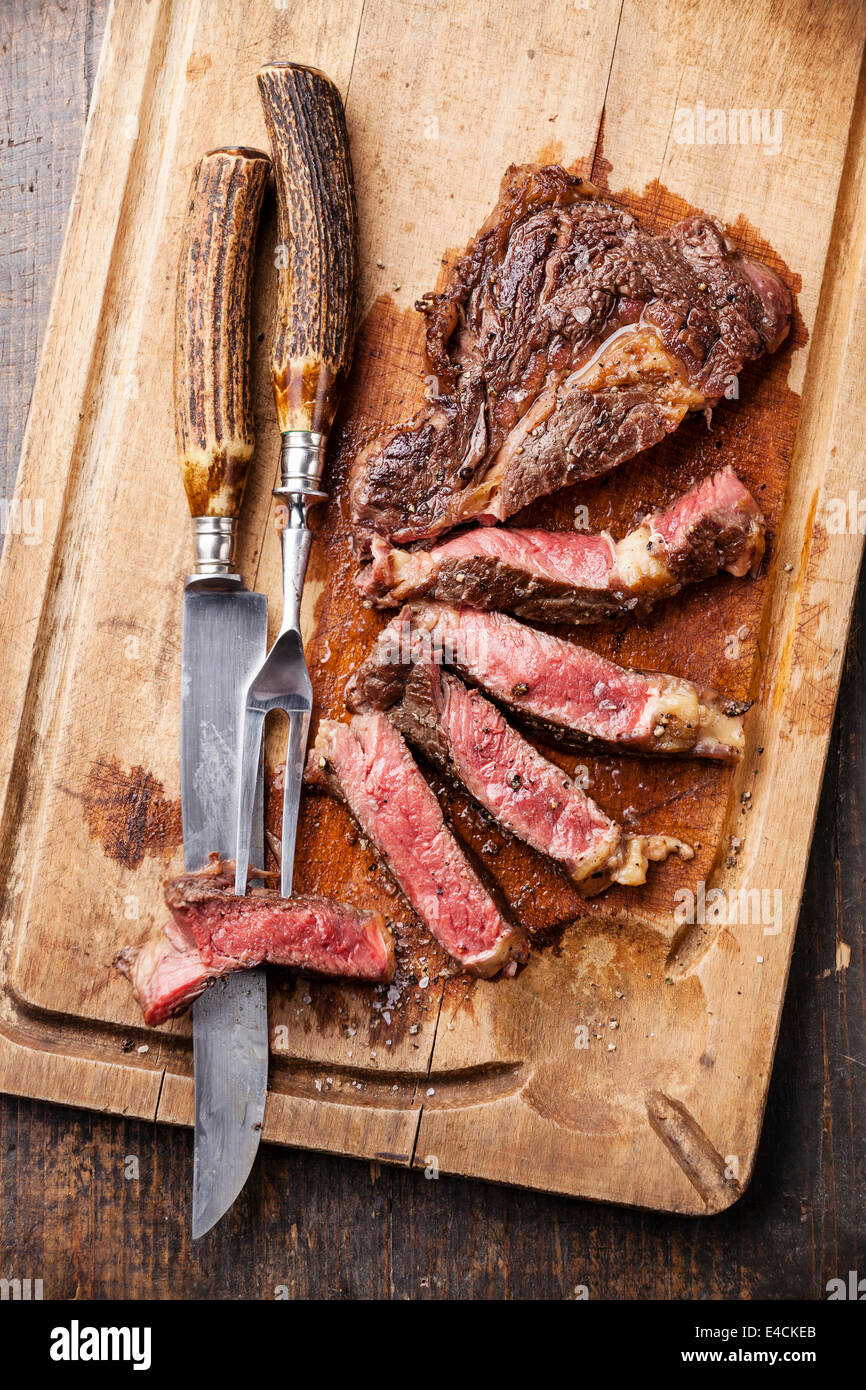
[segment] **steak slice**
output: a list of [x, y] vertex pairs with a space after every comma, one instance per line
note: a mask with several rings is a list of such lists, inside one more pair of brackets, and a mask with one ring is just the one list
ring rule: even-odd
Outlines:
[[321, 721], [308, 764], [308, 780], [342, 799], [364, 834], [378, 851], [414, 911], [445, 950], [465, 969], [486, 978], [505, 968], [512, 974], [516, 962], [526, 959], [528, 945], [522, 932], [504, 917], [445, 823], [440, 805], [397, 731], [383, 715], [373, 712], [355, 717], [349, 726], [329, 719]]
[[188, 944], [172, 922], [140, 947], [127, 946], [117, 954], [113, 963], [130, 981], [134, 995], [142, 1009], [147, 1026], [157, 1026], [190, 1006], [222, 972], [204, 965], [197, 950]]
[[266, 963], [297, 968], [323, 975], [375, 981], [391, 980], [395, 966], [393, 940], [384, 918], [376, 911], [364, 911], [318, 896], [301, 896], [285, 899], [265, 889], [243, 898], [233, 893], [234, 865], [215, 856], [207, 869], [168, 881], [163, 888], [172, 919], [162, 934], [138, 948], [126, 947], [115, 959], [116, 966], [129, 978], [148, 1024], [158, 1024], [187, 1006], [216, 978]]
[[451, 604], [465, 603], [483, 610], [507, 610], [523, 618], [552, 622], [589, 623], [626, 613], [645, 614], [655, 603], [678, 592], [683, 585], [710, 578], [724, 569], [739, 577], [758, 570], [765, 548], [765, 522], [754, 499], [729, 466], [692, 488], [669, 507], [654, 514], [616, 543], [608, 533], [588, 534], [476, 526], [427, 550], [408, 551], [392, 547], [383, 537], [373, 536], [371, 563], [360, 569], [355, 580], [364, 598], [381, 609], [419, 598], [431, 598]]
[[790, 328], [791, 294], [771, 270], [734, 249], [718, 223], [702, 214], [689, 217], [663, 236], [650, 236], [630, 213], [560, 166], [509, 168], [494, 212], [451, 270], [444, 292], [426, 295], [417, 307], [427, 317], [426, 352], [435, 387], [413, 420], [386, 431], [359, 453], [350, 478], [351, 509], [359, 551], [367, 553], [375, 532], [400, 545], [437, 535], [469, 519], [502, 520], [542, 495], [613, 469], [674, 431], [688, 412], [707, 410], [731, 389], [744, 364], [778, 347]]
[[570, 776], [535, 750], [479, 691], [470, 689], [431, 660], [415, 664], [400, 700], [388, 713], [397, 728], [428, 760], [460, 783], [504, 828], [562, 868], [587, 897], [615, 883], [632, 885], [644, 883], [649, 860], [659, 861], [676, 851], [684, 860], [694, 857], [690, 847], [670, 836], [625, 835]]
[[504, 614], [423, 602], [406, 606], [381, 633], [372, 651], [348, 683], [346, 698], [350, 710], [388, 709], [401, 699], [407, 678], [417, 661], [433, 659], [451, 668], [531, 726], [564, 746], [645, 754], [688, 755], [736, 762], [744, 746], [742, 718], [749, 704], [730, 700], [678, 677], [623, 668], [592, 651], [523, 624]]

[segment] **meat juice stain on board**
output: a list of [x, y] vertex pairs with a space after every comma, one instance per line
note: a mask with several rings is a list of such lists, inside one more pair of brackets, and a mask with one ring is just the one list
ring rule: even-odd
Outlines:
[[163, 784], [141, 766], [125, 769], [114, 759], [99, 759], [92, 765], [83, 790], [78, 794], [89, 833], [101, 846], [106, 855], [130, 870], [136, 870], [147, 855], [168, 860], [182, 844], [181, 802], [165, 797]]
[[[708, 878], [720, 847], [732, 777], [730, 768], [689, 759], [656, 761], [611, 757], [575, 757], [544, 748], [566, 771], [585, 766], [589, 793], [627, 828], [679, 835], [697, 848], [694, 861], [653, 866], [646, 885], [632, 891], [616, 887], [599, 899], [585, 901], [556, 869], [485, 821], [465, 795], [431, 776], [458, 834], [486, 863], [511, 903], [514, 916], [538, 942], [558, 940], [563, 925], [573, 920], [628, 915], [629, 909], [661, 920], [669, 915], [675, 889]], [[587, 530], [609, 528], [618, 539], [641, 517], [728, 463], [757, 498], [768, 523], [770, 557], [783, 506], [800, 398], [787, 384], [791, 356], [808, 338], [795, 302], [793, 329], [780, 351], [746, 368], [730, 399], [715, 409], [710, 429], [702, 416], [689, 419], [667, 440], [607, 475], [538, 501], [507, 524], [572, 530], [577, 507], [585, 508]], [[422, 402], [427, 371], [422, 317], [382, 296], [374, 304], [361, 327], [350, 389], [335, 430], [328, 485], [332, 498], [323, 526], [328, 545], [314, 548], [313, 571], [323, 584], [309, 656], [331, 655], [313, 675], [316, 698], [314, 721], [323, 714], [345, 719], [343, 689], [347, 677], [367, 652], [385, 619], [363, 608], [352, 583], [355, 570], [345, 498], [348, 468], [355, 453], [385, 426], [407, 419]], [[759, 675], [759, 640], [768, 582], [767, 561], [756, 582], [725, 576], [684, 591], [640, 622], [562, 632], [624, 665], [671, 671], [741, 699], [755, 696]], [[329, 848], [345, 831], [346, 813], [332, 803], [317, 815], [317, 835], [303, 812], [301, 837], [308, 849], [303, 885], [310, 891], [335, 891], [338, 883], [359, 881], [354, 851]], [[655, 181], [640, 194], [608, 190], [610, 170], [600, 141], [590, 176], [603, 192], [630, 210], [656, 234], [700, 210]], [[728, 230], [739, 248], [769, 263], [796, 295], [801, 283], [758, 232], [740, 217]], [[443, 254], [439, 290], [461, 248]], [[400, 933], [411, 919], [401, 902], [394, 915]], [[576, 161], [571, 171], [589, 175], [591, 161]], [[316, 855], [315, 841], [329, 846], [328, 856]], [[561, 158], [559, 145], [544, 154]]]

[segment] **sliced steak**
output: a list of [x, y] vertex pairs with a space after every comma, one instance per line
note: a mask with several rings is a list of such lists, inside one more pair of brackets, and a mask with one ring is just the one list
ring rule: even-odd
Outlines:
[[408, 604], [381, 633], [371, 653], [349, 682], [346, 697], [350, 710], [388, 709], [401, 699], [406, 681], [415, 663], [432, 659], [454, 670], [524, 721], [564, 746], [648, 754], [683, 754], [735, 762], [741, 755], [744, 744], [742, 717], [749, 704], [733, 701], [676, 676], [625, 669], [583, 647], [529, 627], [504, 614], [432, 603]]
[[643, 884], [649, 860], [662, 860], [675, 851], [685, 860], [694, 857], [691, 848], [673, 837], [626, 835], [564, 771], [537, 752], [478, 690], [471, 690], [432, 660], [414, 665], [400, 701], [389, 709], [389, 716], [403, 735], [430, 761], [461, 784], [500, 825], [565, 870], [584, 895], [594, 894], [614, 883]]
[[476, 526], [427, 550], [409, 551], [393, 547], [383, 537], [373, 536], [371, 562], [359, 571], [356, 582], [364, 598], [378, 608], [394, 607], [408, 600], [427, 598], [489, 610], [506, 610], [524, 618], [553, 622], [589, 623], [607, 619], [626, 612], [645, 614], [655, 602], [675, 594], [683, 585], [709, 578], [724, 569], [739, 577], [758, 570], [765, 548], [765, 522], [754, 499], [729, 466], [691, 489], [668, 508], [654, 514], [616, 543], [608, 533], [588, 534]]
[[791, 296], [774, 272], [734, 249], [717, 222], [700, 214], [686, 219], [664, 236], [652, 236], [625, 210], [558, 165], [509, 169], [496, 209], [451, 271], [443, 293], [426, 295], [418, 307], [427, 317], [427, 356], [436, 387], [412, 421], [386, 431], [359, 453], [352, 470], [349, 493], [358, 549], [366, 553], [376, 532], [399, 545], [435, 536], [469, 519], [502, 520], [542, 495], [607, 471], [661, 440], [690, 412], [710, 409], [732, 387], [744, 364], [778, 347], [790, 328]]
[[391, 874], [420, 919], [449, 954], [465, 969], [486, 978], [526, 957], [527, 945], [522, 932], [507, 920], [446, 825], [438, 801], [395, 728], [378, 711], [354, 718], [349, 726], [332, 720], [322, 720], [308, 762], [308, 779], [340, 798], [389, 868]]
[[134, 995], [142, 1009], [147, 1026], [157, 1026], [189, 1007], [222, 972], [205, 966], [197, 950], [189, 945], [173, 923], [169, 923], [159, 934], [138, 947], [129, 946], [120, 951], [113, 961], [115, 965], [130, 981]]
[[234, 866], [215, 857], [209, 868], [168, 881], [163, 888], [172, 919], [162, 934], [139, 948], [126, 947], [115, 959], [115, 964], [130, 980], [149, 1024], [159, 1023], [188, 1005], [216, 978], [265, 963], [293, 967], [323, 975], [375, 981], [391, 980], [395, 962], [392, 936], [383, 916], [375, 911], [363, 911], [317, 895], [285, 899], [264, 889], [244, 898], [233, 894]]
[[196, 946], [206, 966], [230, 960], [238, 967], [249, 968], [265, 962], [309, 970], [320, 974], [351, 978], [382, 980], [393, 976], [394, 962], [392, 935], [380, 913], [360, 910], [321, 896], [300, 896], [284, 899], [266, 890], [240, 897], [233, 892], [234, 866], [229, 862], [216, 863], [212, 868], [175, 878], [165, 885], [165, 900], [180, 931]]

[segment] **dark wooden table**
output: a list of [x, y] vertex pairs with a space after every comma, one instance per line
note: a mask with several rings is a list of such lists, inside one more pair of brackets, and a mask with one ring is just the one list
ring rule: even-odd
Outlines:
[[[583, 1284], [593, 1299], [824, 1298], [827, 1279], [856, 1268], [866, 1277], [866, 1024], [862, 920], [866, 899], [860, 810], [866, 797], [866, 578], [861, 584], [821, 802], [767, 1114], [754, 1180], [741, 1202], [723, 1215], [702, 1220], [670, 1218], [446, 1178], [428, 1182], [422, 1174], [265, 1146], [244, 1195], [218, 1230], [194, 1247], [189, 1238], [190, 1133], [0, 1096], [0, 1277], [43, 1278], [45, 1298], [273, 1298], [279, 1296], [369, 1298], [569, 1298]], [[107, 10], [107, 0], [0, 0], [4, 117], [0, 201], [0, 488], [11, 493]]]

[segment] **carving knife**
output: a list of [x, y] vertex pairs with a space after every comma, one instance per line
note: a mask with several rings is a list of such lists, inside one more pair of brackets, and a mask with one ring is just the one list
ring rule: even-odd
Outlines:
[[327, 496], [321, 490], [326, 443], [352, 354], [357, 315], [357, 213], [345, 115], [338, 89], [324, 74], [298, 64], [271, 63], [259, 71], [258, 80], [275, 171], [278, 221], [278, 295], [271, 372], [281, 439], [281, 482], [274, 494], [283, 502], [285, 515], [281, 535], [283, 570], [283, 611], [279, 636], [246, 690], [239, 782], [236, 891], [243, 892], [246, 884], [246, 848], [256, 767], [260, 759], [263, 725], [267, 713], [278, 708], [290, 717], [282, 816], [281, 893], [286, 898], [292, 890], [295, 838], [312, 695], [300, 630], [300, 606], [311, 542], [309, 509]]
[[[260, 151], [234, 148], [210, 152], [197, 163], [191, 186], [177, 281], [174, 375], [175, 423], [180, 469], [193, 520], [195, 570], [184, 586], [183, 612], [180, 751], [184, 856], [187, 871], [204, 867], [212, 850], [227, 858], [234, 857], [238, 735], [244, 688], [265, 654], [267, 642], [267, 599], [248, 590], [233, 566], [236, 529], [254, 443], [249, 377], [252, 259], [270, 160]], [[207, 991], [194, 1005], [195, 1130], [192, 1235], [199, 1238], [221, 1218], [244, 1185], [258, 1149], [267, 1085], [268, 1051], [266, 978], [262, 969], [233, 974]], [[254, 862], [263, 865], [261, 768], [257, 769], [258, 808], [249, 849]]]

